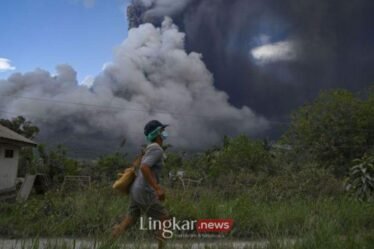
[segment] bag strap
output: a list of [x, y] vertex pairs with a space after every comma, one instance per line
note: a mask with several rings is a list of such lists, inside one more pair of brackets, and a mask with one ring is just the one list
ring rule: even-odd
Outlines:
[[160, 145], [156, 143], [152, 143], [148, 145], [146, 146], [148, 147], [141, 149], [140, 153], [136, 156], [136, 157], [132, 164], [132, 165], [135, 169], [137, 171], [140, 167], [142, 158], [148, 149], [154, 146], [156, 146], [160, 147]]
[[145, 153], [145, 149], [142, 149], [138, 155], [136, 157], [132, 164], [132, 166], [136, 169], [134, 170], [138, 170], [140, 167], [141, 162], [142, 158], [143, 157]]

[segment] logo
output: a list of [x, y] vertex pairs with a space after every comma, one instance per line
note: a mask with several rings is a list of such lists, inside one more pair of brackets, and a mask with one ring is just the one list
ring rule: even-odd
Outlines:
[[173, 237], [175, 231], [195, 231], [198, 233], [212, 233], [210, 232], [219, 233], [227, 233], [231, 231], [234, 223], [233, 219], [210, 219], [188, 220], [178, 220], [174, 217], [168, 220], [162, 221], [158, 220], [154, 220], [151, 216], [146, 219], [142, 217], [140, 219], [140, 230], [145, 230], [162, 231], [162, 236], [167, 239], [169, 239]]
[[197, 221], [197, 230], [199, 233], [212, 232], [220, 232], [227, 233], [231, 231], [233, 226], [233, 220], [231, 219], [201, 219]]

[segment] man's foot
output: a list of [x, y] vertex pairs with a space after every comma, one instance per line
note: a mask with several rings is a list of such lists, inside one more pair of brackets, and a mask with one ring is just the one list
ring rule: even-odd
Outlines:
[[158, 244], [158, 249], [164, 248], [166, 244], [166, 239], [163, 237], [161, 232], [160, 231], [156, 231], [154, 234], [154, 238], [157, 240]]
[[112, 230], [112, 239], [116, 239], [123, 233], [123, 229], [121, 225], [115, 225]]
[[162, 240], [158, 240], [158, 249], [160, 249], [165, 248], [166, 242], [163, 238]]

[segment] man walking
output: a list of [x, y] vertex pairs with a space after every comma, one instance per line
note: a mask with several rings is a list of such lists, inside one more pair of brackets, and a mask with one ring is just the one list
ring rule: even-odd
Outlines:
[[[165, 198], [165, 194], [164, 190], [160, 185], [160, 178], [164, 157], [163, 142], [168, 136], [165, 130], [167, 126], [156, 120], [149, 121], [144, 128], [144, 133], [149, 143], [141, 160], [140, 168], [137, 173], [137, 176], [130, 189], [130, 203], [127, 216], [125, 218], [121, 223], [113, 228], [112, 234], [113, 238], [117, 238], [122, 233], [126, 231], [131, 225], [135, 224], [140, 217], [142, 212], [153, 219], [161, 221], [161, 224], [170, 217], [169, 216], [168, 212], [162, 203]], [[159, 248], [163, 247], [164, 238], [161, 231], [156, 232], [156, 238], [159, 244]]]

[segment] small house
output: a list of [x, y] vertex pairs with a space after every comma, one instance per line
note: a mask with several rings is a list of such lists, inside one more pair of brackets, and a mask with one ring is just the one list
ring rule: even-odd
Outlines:
[[20, 151], [21, 148], [27, 146], [36, 146], [37, 144], [31, 140], [26, 138], [4, 126], [0, 125], [0, 194], [14, 191], [16, 188], [16, 184]]

